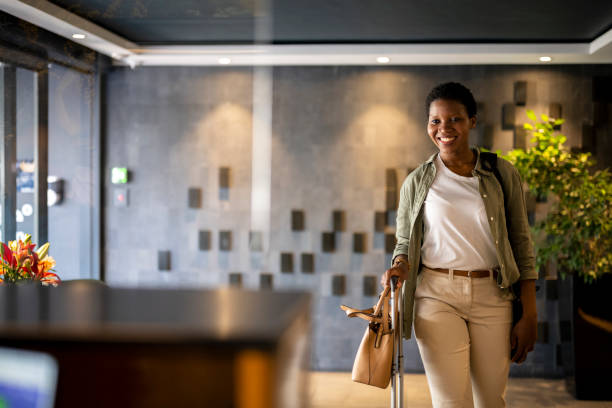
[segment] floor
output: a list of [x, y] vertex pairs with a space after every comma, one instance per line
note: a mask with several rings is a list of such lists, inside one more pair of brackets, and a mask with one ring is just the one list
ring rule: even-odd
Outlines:
[[[312, 372], [310, 378], [310, 408], [388, 408], [390, 404], [390, 388], [382, 389], [352, 382], [350, 372]], [[612, 402], [598, 401], [576, 401], [566, 390], [563, 380], [531, 378], [510, 378], [507, 395], [508, 407], [516, 408], [555, 407], [590, 408], [612, 408]], [[431, 408], [430, 396], [425, 376], [421, 374], [404, 374], [404, 408]]]

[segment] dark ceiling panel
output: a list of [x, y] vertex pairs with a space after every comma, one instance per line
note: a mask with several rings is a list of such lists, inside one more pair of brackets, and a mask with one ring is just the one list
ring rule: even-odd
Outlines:
[[519, 0], [511, 1], [471, 0], [438, 0], [434, 1], [394, 0], [270, 0], [271, 13], [266, 10], [256, 10], [256, 4], [266, 4], [263, 0], [53, 0], [52, 2], [77, 14], [134, 42], [142, 44], [182, 44], [253, 43], [256, 25], [272, 22], [272, 41], [277, 43], [438, 42], [583, 42], [592, 40], [612, 26], [612, 0], [567, 1], [561, 0]]
[[242, 43], [253, 41], [254, 31], [254, 11], [253, 0], [93, 0], [53, 0], [51, 2], [76, 14], [135, 43], [144, 44]]

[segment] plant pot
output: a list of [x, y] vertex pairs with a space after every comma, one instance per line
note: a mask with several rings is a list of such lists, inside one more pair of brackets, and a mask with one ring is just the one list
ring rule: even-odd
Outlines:
[[587, 400], [612, 400], [612, 390], [609, 379], [611, 374], [612, 362], [612, 332], [609, 327], [612, 323], [612, 274], [607, 274], [598, 279], [597, 283], [585, 284], [582, 278], [573, 276], [560, 281], [559, 313], [561, 340], [561, 355], [568, 391], [578, 399]]

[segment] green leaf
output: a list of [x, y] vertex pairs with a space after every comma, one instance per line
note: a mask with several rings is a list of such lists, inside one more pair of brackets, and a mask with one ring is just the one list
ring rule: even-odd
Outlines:
[[523, 128], [524, 126], [524, 129], [532, 130], [534, 129], [532, 125], [528, 123], [524, 123]]
[[533, 110], [527, 110], [526, 113], [529, 118], [530, 119], [535, 122], [537, 121], [537, 118]]
[[545, 114], [541, 114], [541, 117], [542, 121], [547, 122], [549, 122], [549, 116]]

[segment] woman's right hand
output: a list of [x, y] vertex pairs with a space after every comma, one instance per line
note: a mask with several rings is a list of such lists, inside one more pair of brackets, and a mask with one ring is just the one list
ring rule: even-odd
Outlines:
[[404, 255], [398, 255], [394, 260], [392, 267], [385, 271], [385, 272], [381, 277], [381, 286], [385, 287], [390, 285], [390, 280], [392, 276], [398, 276], [397, 288], [400, 288], [407, 277], [409, 272], [409, 263]]

